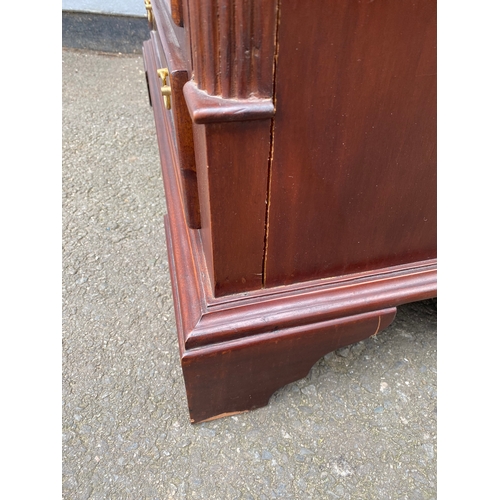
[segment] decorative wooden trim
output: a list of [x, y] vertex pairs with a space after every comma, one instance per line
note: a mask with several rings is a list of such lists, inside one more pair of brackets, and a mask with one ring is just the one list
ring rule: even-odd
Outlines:
[[396, 309], [390, 308], [351, 317], [300, 326], [236, 341], [213, 345], [207, 348], [185, 351], [182, 357], [182, 365], [185, 382], [191, 422], [196, 423], [250, 410], [267, 405], [270, 398], [275, 391], [287, 384], [305, 377], [316, 362], [327, 353], [375, 335], [389, 325], [395, 317]]
[[[283, 385], [303, 377], [320, 357], [333, 350], [376, 334], [389, 325], [399, 304], [435, 297], [437, 293], [437, 265], [435, 260], [355, 275], [239, 294], [218, 299], [214, 297], [199, 232], [188, 228], [182, 209], [181, 182], [170, 125], [157, 110], [161, 108], [160, 95], [152, 93], [168, 213], [165, 220], [172, 287], [180, 351], [192, 423], [264, 406], [273, 392]], [[145, 55], [152, 48], [146, 42]]]
[[193, 77], [196, 86], [210, 95], [218, 95], [225, 98], [248, 99], [252, 97], [261, 98], [271, 98], [273, 90], [273, 70], [277, 8], [277, 0], [188, 0], [189, 16], [192, 49]]
[[219, 96], [212, 96], [199, 89], [193, 81], [190, 81], [185, 84], [183, 89], [186, 102], [193, 123], [202, 124], [221, 122], [229, 122], [259, 120], [271, 118], [274, 114], [275, 110], [272, 99], [233, 99], [223, 98]]
[[[273, 79], [277, 23], [277, 0], [184, 0], [183, 11], [185, 28], [189, 36], [191, 51], [191, 76], [183, 89], [185, 100], [193, 125], [200, 207], [201, 238], [212, 284], [212, 293], [218, 296], [259, 289], [262, 285], [262, 263], [267, 195], [267, 179], [271, 141], [271, 119], [274, 115], [273, 90]], [[228, 148], [228, 137], [232, 144]]]
[[372, 276], [371, 280], [340, 285], [320, 286], [313, 288], [301, 288], [290, 291], [286, 285], [277, 293], [261, 299], [248, 299], [240, 294], [239, 300], [226, 304], [219, 308], [205, 304], [205, 312], [201, 314], [195, 328], [185, 334], [187, 349], [209, 345], [215, 342], [225, 342], [264, 333], [273, 332], [306, 324], [312, 324], [396, 306], [409, 302], [421, 300], [435, 296], [436, 284], [436, 269], [430, 266], [423, 269], [417, 269], [400, 275]]
[[251, 97], [268, 98], [272, 97], [273, 85], [273, 71], [275, 36], [277, 9], [277, 0], [189, 0], [191, 42], [193, 59], [193, 78], [197, 87], [211, 95], [219, 95], [225, 98], [247, 99]]
[[[197, 183], [192, 124], [183, 94], [183, 87], [188, 78], [186, 68], [186, 63], [181, 54], [179, 48], [172, 44], [165, 47], [161, 42], [158, 32], [154, 31], [151, 34], [151, 56], [150, 71], [146, 72], [148, 80], [148, 91], [158, 94], [160, 85], [156, 70], [158, 68], [167, 68], [169, 72], [168, 79], [172, 91], [171, 98], [172, 110], [166, 110], [164, 105], [161, 106], [161, 113], [165, 122], [174, 122], [175, 128], [172, 132], [176, 138], [175, 148], [177, 152], [180, 171], [182, 177], [183, 195], [183, 204], [188, 224], [192, 228], [200, 228], [200, 209]], [[146, 51], [144, 57], [150, 57]]]
[[190, 68], [190, 54], [189, 39], [185, 28], [178, 25], [174, 15], [174, 11], [168, 8], [170, 7], [165, 0], [150, 0], [153, 9], [155, 24], [153, 31], [156, 31], [160, 38], [162, 47], [165, 51], [169, 50], [172, 54], [174, 58], [180, 57], [181, 63], [189, 72], [189, 76], [191, 75]]
[[189, 30], [191, 34], [192, 78], [184, 87], [184, 94], [193, 122], [199, 124], [234, 121], [262, 120], [274, 116], [273, 91], [273, 72], [276, 38], [277, 0], [268, 1], [256, 0], [187, 0], [189, 11]]
[[[180, 287], [187, 299], [180, 304], [175, 301], [181, 309], [175, 310], [180, 332], [188, 331], [195, 326], [203, 300], [198, 294], [204, 292], [204, 287], [195, 282], [200, 274], [193, 259], [194, 251], [191, 247], [192, 241], [189, 236], [190, 230], [187, 224], [183, 207], [183, 199], [180, 175], [173, 170], [178, 170], [179, 163], [174, 142], [174, 133], [171, 123], [167, 118], [164, 109], [162, 98], [157, 88], [153, 87], [150, 91], [157, 137], [168, 214], [172, 221], [171, 236], [167, 241], [167, 248], [169, 252], [171, 278], [180, 273], [175, 280], [172, 278], [173, 295], [177, 297], [176, 287]], [[155, 74], [157, 68], [155, 61], [153, 44], [151, 40], [143, 44], [143, 50], [146, 68], [148, 73]], [[177, 242], [175, 250], [170, 244], [173, 240]], [[183, 279], [187, 279], [186, 283], [177, 283]], [[199, 234], [196, 230], [193, 234]], [[179, 222], [173, 224], [174, 220]]]
[[170, 0], [172, 18], [176, 25], [180, 27], [184, 27], [183, 14], [183, 7], [182, 0]]

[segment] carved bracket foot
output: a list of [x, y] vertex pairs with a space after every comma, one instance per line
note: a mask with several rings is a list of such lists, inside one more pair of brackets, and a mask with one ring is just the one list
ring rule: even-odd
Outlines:
[[197, 423], [246, 411], [265, 406], [274, 392], [285, 385], [305, 377], [316, 362], [323, 356], [332, 351], [375, 335], [391, 323], [396, 315], [396, 308], [381, 310], [314, 324], [305, 325], [246, 338], [185, 352], [182, 358], [182, 365], [186, 386], [191, 422]]

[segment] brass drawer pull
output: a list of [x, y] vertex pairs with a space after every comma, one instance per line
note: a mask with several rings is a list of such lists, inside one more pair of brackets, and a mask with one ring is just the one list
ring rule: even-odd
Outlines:
[[157, 69], [157, 73], [160, 78], [162, 82], [161, 93], [164, 98], [165, 107], [169, 110], [171, 109], [171, 86], [167, 84], [167, 79], [169, 75], [169, 72], [167, 68]]
[[152, 24], [154, 19], [152, 8], [151, 0], [144, 0], [146, 12], [147, 12], [147, 18], [149, 23]]

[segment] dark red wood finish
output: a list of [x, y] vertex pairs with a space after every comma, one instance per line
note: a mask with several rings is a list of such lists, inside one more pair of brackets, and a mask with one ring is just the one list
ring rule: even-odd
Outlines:
[[177, 26], [182, 27], [184, 26], [183, 15], [183, 4], [182, 0], [170, 0], [172, 18], [174, 22]]
[[[280, 3], [280, 14], [276, 16], [277, 3], [240, 0], [183, 0], [184, 30], [161, 18], [167, 10], [156, 0], [158, 34], [144, 44], [144, 57], [155, 120], [167, 206], [165, 225], [179, 345], [191, 420], [198, 422], [263, 406], [277, 388], [305, 376], [315, 362], [326, 353], [380, 332], [391, 323], [398, 305], [437, 296], [435, 249], [424, 253], [425, 241], [432, 241], [435, 212], [422, 225], [419, 218], [435, 202], [432, 165], [433, 145], [426, 141], [432, 134], [413, 121], [416, 115], [433, 129], [432, 75], [414, 74], [415, 52], [408, 50], [408, 66], [396, 75], [402, 81], [386, 83], [379, 67], [387, 49], [402, 66], [401, 51], [387, 46], [387, 40], [420, 36], [422, 48], [417, 70], [427, 71], [432, 54], [433, 20], [429, 1], [415, 0], [419, 13], [407, 2], [390, 4], [395, 12], [385, 12], [382, 2], [357, 4], [322, 0], [304, 6], [295, 0]], [[192, 124], [201, 229], [190, 228], [183, 207], [185, 186], [176, 120], [165, 110], [156, 73], [164, 44], [172, 44], [178, 30], [188, 43], [177, 43], [188, 81], [183, 90]], [[416, 89], [406, 108], [400, 94], [414, 78], [430, 93]], [[386, 133], [393, 132], [394, 141], [377, 131], [373, 137], [363, 138], [367, 123], [377, 119]], [[415, 14], [415, 26], [396, 36], [395, 22], [404, 21], [402, 12]], [[375, 59], [358, 67], [351, 59], [358, 50]], [[297, 84], [298, 101], [292, 100], [294, 79], [301, 74], [311, 90]], [[278, 55], [277, 92], [273, 102], [273, 54]], [[379, 30], [381, 52], [366, 46]], [[398, 118], [386, 120], [385, 110], [392, 102]], [[346, 151], [338, 150], [339, 132], [350, 143]], [[360, 191], [357, 209], [349, 209], [349, 197]], [[350, 236], [358, 235], [365, 246], [359, 253]], [[327, 21], [321, 18], [329, 13], [338, 34], [331, 32]], [[349, 97], [351, 86], [358, 91], [361, 105]], [[336, 112], [347, 114], [339, 124], [333, 119]], [[399, 229], [401, 223], [413, 225], [410, 232]], [[307, 59], [311, 46], [316, 48], [315, 58]], [[363, 106], [369, 120], [358, 115]], [[235, 60], [250, 53], [250, 61]], [[306, 161], [306, 148], [315, 162]], [[343, 249], [344, 243], [350, 250], [351, 260]], [[396, 222], [390, 237], [391, 216]], [[359, 255], [367, 257], [367, 262], [358, 262]], [[390, 173], [384, 173], [382, 156]], [[358, 114], [353, 126], [350, 113]], [[329, 143], [333, 159], [327, 160]], [[378, 180], [383, 180], [379, 199]], [[328, 41], [338, 43], [332, 51]], [[416, 112], [418, 99], [423, 110]], [[386, 208], [392, 201], [394, 213]], [[341, 74], [342, 64], [349, 74]]]
[[271, 171], [268, 238], [265, 271], [265, 286], [269, 287], [320, 278], [324, 278], [436, 258], [436, 1], [432, 0], [359, 2], [348, 0], [304, 2], [300, 0], [288, 0], [280, 3], [279, 48], [277, 59], [273, 156]]
[[245, 121], [263, 120], [274, 116], [274, 105], [271, 98], [253, 99], [225, 98], [209, 95], [205, 92], [200, 90], [194, 82], [190, 81], [184, 87], [184, 93], [186, 101], [193, 123], [221, 123], [236, 121], [240, 122]]
[[[273, 392], [283, 385], [303, 377], [320, 357], [330, 351], [380, 332], [393, 320], [395, 305], [436, 296], [436, 262], [416, 263], [412, 269], [404, 266], [384, 270], [376, 274], [364, 273], [342, 279], [322, 280], [271, 289], [264, 289], [217, 298], [213, 296], [211, 282], [206, 264], [200, 232], [188, 227], [182, 207], [182, 186], [173, 136], [173, 128], [161, 110], [161, 98], [158, 85], [152, 84], [151, 89], [167, 204], [168, 215], [165, 219], [167, 243], [181, 357], [192, 422], [197, 422], [265, 405]], [[151, 72], [154, 62], [149, 41], [145, 45], [145, 63]]]
[[[200, 352], [192, 351], [185, 352], [182, 358], [182, 364], [185, 381], [191, 422], [200, 422], [265, 406], [274, 392], [283, 386], [306, 376], [312, 367], [321, 357], [334, 350], [374, 335], [389, 325], [395, 317], [396, 308], [320, 323], [308, 324], [303, 326], [255, 336], [251, 338], [213, 346]], [[310, 341], [314, 334], [314, 342]]]
[[271, 142], [271, 117], [275, 114], [272, 100], [276, 19], [276, 1], [265, 2], [224, 0], [188, 0], [185, 4], [188, 10], [193, 79], [184, 86], [184, 94], [193, 122], [201, 218], [201, 235], [214, 296], [222, 296], [262, 288], [262, 271], [266, 226], [267, 180]]
[[161, 40], [163, 48], [172, 52], [178, 51], [182, 54], [182, 58], [191, 79], [191, 60], [189, 36], [188, 30], [183, 27], [179, 26], [173, 17], [173, 12], [171, 8], [170, 0], [151, 0], [154, 16], [154, 27], [152, 31], [157, 33]]
[[193, 67], [193, 78], [198, 88], [210, 95], [219, 95], [225, 98], [272, 97], [273, 87], [273, 68], [275, 48], [275, 36], [277, 5], [277, 0], [256, 1], [248, 0], [187, 0]]
[[[183, 94], [183, 88], [188, 80], [188, 75], [185, 61], [181, 53], [174, 44], [167, 45], [164, 51], [157, 32], [153, 31], [151, 36], [158, 67], [169, 69], [168, 82], [171, 88], [171, 110], [167, 110], [164, 105], [164, 111], [173, 124], [175, 144], [179, 157], [179, 166], [183, 182], [183, 203], [186, 213], [186, 217], [190, 228], [201, 228], [196, 169], [192, 123]], [[152, 76], [148, 74], [148, 78], [160, 78], [154, 74]], [[169, 36], [174, 36], [172, 32]]]
[[262, 265], [267, 192], [267, 171], [270, 134], [270, 120], [218, 123], [195, 126], [196, 158], [198, 179], [200, 192], [202, 237], [215, 295], [220, 296], [238, 292], [258, 289], [262, 288]]

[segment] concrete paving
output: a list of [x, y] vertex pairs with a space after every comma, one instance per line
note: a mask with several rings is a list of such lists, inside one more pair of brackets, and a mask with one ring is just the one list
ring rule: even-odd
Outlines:
[[308, 377], [279, 390], [264, 409], [193, 426], [189, 421], [176, 336], [162, 216], [166, 211], [152, 110], [149, 105], [141, 57], [63, 50], [63, 499], [96, 499], [248, 499], [436, 499], [436, 329], [437, 301], [431, 300], [400, 307], [394, 324], [376, 337], [328, 355], [314, 366]]

